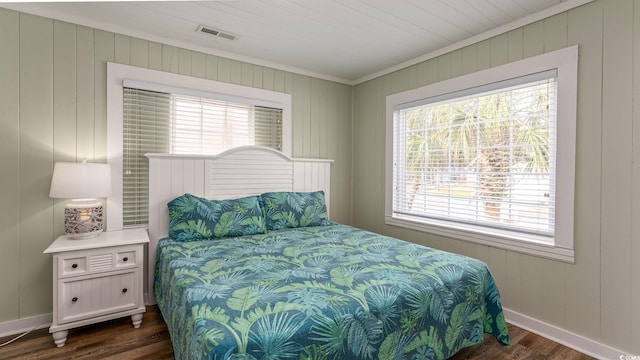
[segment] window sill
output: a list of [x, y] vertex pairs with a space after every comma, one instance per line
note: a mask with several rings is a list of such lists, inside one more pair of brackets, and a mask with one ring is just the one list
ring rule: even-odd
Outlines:
[[574, 263], [574, 249], [563, 248], [546, 243], [534, 236], [518, 238], [512, 233], [502, 232], [498, 230], [493, 231], [479, 227], [460, 228], [451, 226], [447, 226], [445, 222], [433, 223], [424, 220], [406, 216], [394, 215], [396, 216], [385, 215], [385, 223], [389, 225], [439, 235], [489, 246], [502, 249], [550, 259], [568, 263]]

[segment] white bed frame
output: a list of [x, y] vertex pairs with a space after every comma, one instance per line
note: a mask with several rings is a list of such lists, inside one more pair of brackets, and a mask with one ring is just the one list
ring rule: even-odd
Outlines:
[[323, 190], [325, 194], [327, 210], [330, 211], [330, 170], [333, 160], [321, 159], [293, 159], [271, 148], [252, 146], [245, 146], [232, 149], [215, 156], [160, 154], [147, 154], [149, 161], [149, 237], [147, 303], [156, 304], [153, 290], [155, 259], [158, 241], [168, 235], [168, 212], [167, 203], [173, 199], [186, 193], [210, 199], [228, 199], [260, 194], [271, 191], [312, 191]]

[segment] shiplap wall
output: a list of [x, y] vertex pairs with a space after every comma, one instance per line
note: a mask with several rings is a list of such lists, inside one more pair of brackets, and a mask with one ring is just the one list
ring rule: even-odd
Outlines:
[[64, 201], [49, 199], [48, 194], [53, 166], [56, 161], [73, 161], [85, 159], [97, 162], [106, 162], [106, 62], [114, 62], [293, 94], [293, 157], [334, 159], [331, 171], [332, 195], [332, 219], [345, 223], [351, 223], [351, 172], [352, 90], [350, 86], [236, 61], [99, 30], [0, 8], [0, 183], [0, 197], [4, 204], [0, 212], [0, 323], [51, 312], [52, 259], [41, 252], [62, 232]]
[[[506, 308], [631, 354], [640, 355], [640, 0], [599, 0], [566, 12], [356, 86], [354, 92], [354, 154], [353, 219], [354, 225], [431, 246], [476, 257], [487, 262], [496, 278]], [[579, 74], [577, 136], [575, 227], [576, 264], [572, 265], [465, 242], [392, 227], [384, 225], [384, 159], [385, 99], [387, 95], [538, 54], [569, 46], [579, 44]]]

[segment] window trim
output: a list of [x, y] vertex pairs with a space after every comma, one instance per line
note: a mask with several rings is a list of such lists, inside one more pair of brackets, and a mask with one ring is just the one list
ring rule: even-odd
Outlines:
[[[417, 88], [386, 96], [386, 150], [385, 173], [385, 224], [391, 225], [473, 242], [513, 251], [549, 258], [574, 264], [574, 206], [577, 98], [578, 45], [543, 54]], [[443, 221], [431, 220], [400, 215], [393, 212], [393, 113], [396, 106], [454, 92], [554, 69], [557, 70], [557, 124], [556, 185], [555, 224], [554, 245], [543, 244], [530, 237], [517, 236], [512, 232], [504, 232], [476, 226], [454, 226]]]
[[122, 157], [123, 135], [123, 89], [125, 81], [153, 85], [164, 88], [189, 89], [196, 93], [210, 93], [220, 94], [222, 98], [247, 99], [260, 103], [281, 105], [282, 111], [282, 152], [291, 158], [292, 146], [292, 98], [291, 94], [210, 80], [201, 78], [126, 65], [107, 62], [107, 161], [111, 166], [113, 195], [107, 198], [107, 231], [119, 230], [123, 229], [122, 198], [123, 188], [122, 181], [123, 161]]

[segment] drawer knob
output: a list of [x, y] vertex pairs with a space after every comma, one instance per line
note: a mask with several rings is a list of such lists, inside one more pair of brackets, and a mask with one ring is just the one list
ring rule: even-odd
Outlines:
[[129, 261], [128, 260], [128, 257], [124, 257], [123, 260], [125, 262]]
[[122, 291], [122, 293], [126, 293], [128, 291], [127, 288], [123, 288]]
[[72, 263], [72, 268], [75, 269], [79, 266], [75, 263], [73, 265]]
[[73, 304], [74, 303], [78, 301], [78, 298], [77, 297], [73, 297], [72, 300]]

